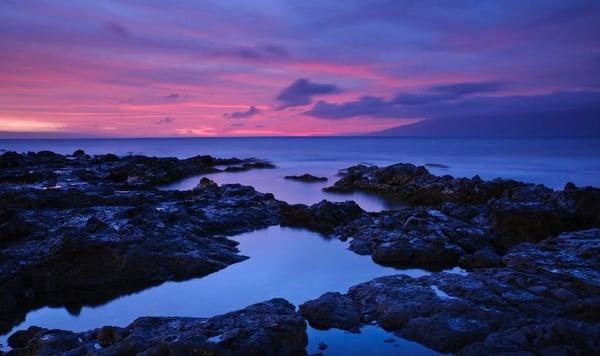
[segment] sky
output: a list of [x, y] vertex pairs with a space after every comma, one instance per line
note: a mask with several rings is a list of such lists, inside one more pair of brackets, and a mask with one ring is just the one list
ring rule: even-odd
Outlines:
[[516, 115], [537, 116], [543, 125], [545, 116], [552, 114], [554, 121], [577, 123], [580, 115], [597, 124], [600, 119], [600, 1], [571, 0], [489, 1], [302, 0], [126, 1], [59, 1], [3, 0], [0, 6], [0, 138], [22, 135], [45, 137], [247, 136], [298, 135], [356, 135], [451, 117], [491, 118], [500, 122]]

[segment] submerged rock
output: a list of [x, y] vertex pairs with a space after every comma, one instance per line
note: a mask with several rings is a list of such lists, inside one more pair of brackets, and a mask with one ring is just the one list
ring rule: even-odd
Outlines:
[[[504, 268], [479, 269], [465, 275], [438, 273], [416, 279], [402, 275], [379, 278], [350, 288], [347, 294], [328, 294], [300, 306], [300, 310], [312, 326], [319, 328], [336, 327], [349, 330], [374, 322], [404, 338], [419, 342], [437, 351], [471, 355], [486, 353], [524, 353], [595, 354], [600, 352], [600, 316], [597, 311], [600, 300], [600, 261], [597, 257], [600, 250], [600, 230], [595, 229], [564, 234], [535, 244], [526, 243], [513, 247], [503, 259]], [[360, 315], [360, 324], [347, 321], [346, 315]]]
[[247, 162], [245, 162], [241, 165], [233, 165], [226, 168], [225, 169], [226, 172], [241, 172], [248, 171], [252, 169], [272, 169], [277, 167], [273, 164], [269, 162], [256, 160], [251, 160]]
[[328, 178], [324, 177], [317, 177], [310, 174], [305, 174], [301, 175], [289, 175], [284, 177], [284, 179], [291, 180], [293, 180], [307, 183], [320, 182], [324, 182], [328, 180]]
[[241, 310], [210, 318], [148, 317], [139, 318], [125, 328], [107, 326], [102, 328], [78, 333], [68, 331], [43, 329], [33, 327], [25, 331], [19, 331], [11, 336], [8, 343], [14, 348], [8, 355], [90, 354], [108, 355], [127, 354], [169, 354], [173, 355], [188, 354], [211, 355], [304, 355], [307, 343], [306, 324], [303, 318], [297, 314], [293, 305], [283, 299], [273, 299], [268, 301], [249, 306]]
[[337, 227], [349, 223], [365, 213], [355, 202], [351, 201], [333, 203], [326, 200], [323, 200], [316, 204], [309, 206], [303, 204], [291, 205], [283, 205], [281, 212], [282, 225], [303, 227], [309, 229], [323, 233], [330, 233]]

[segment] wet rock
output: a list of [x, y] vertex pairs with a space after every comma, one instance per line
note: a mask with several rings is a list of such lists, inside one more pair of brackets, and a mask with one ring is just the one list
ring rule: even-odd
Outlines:
[[431, 163], [427, 163], [423, 166], [427, 167], [436, 168], [443, 168], [445, 169], [450, 167], [448, 166], [443, 164]]
[[563, 234], [535, 243], [524, 243], [511, 248], [503, 259], [504, 267], [477, 269], [467, 274], [436, 273], [418, 278], [401, 275], [378, 278], [350, 288], [347, 294], [329, 294], [300, 306], [301, 311], [308, 304], [312, 310], [336, 310], [335, 314], [303, 313], [309, 322], [324, 327], [347, 327], [337, 315], [344, 315], [339, 305], [347, 305], [347, 309], [361, 315], [361, 326], [373, 322], [405, 338], [419, 342], [437, 351], [469, 355], [487, 353], [524, 353], [555, 352], [571, 354], [597, 354], [600, 350], [600, 315], [597, 311], [600, 300], [600, 261], [597, 257], [600, 246], [600, 230], [594, 229]]
[[24, 160], [22, 156], [16, 152], [12, 151], [8, 151], [0, 155], [0, 168], [18, 167], [19, 166], [23, 164]]
[[268, 301], [249, 306], [241, 310], [210, 318], [147, 317], [139, 318], [125, 328], [105, 327], [91, 331], [76, 333], [67, 331], [40, 329], [21, 338], [28, 341], [11, 344], [14, 348], [9, 355], [56, 354], [66, 353], [75, 354], [99, 354], [103, 355], [128, 354], [187, 354], [242, 355], [304, 355], [307, 343], [306, 326], [304, 319], [297, 314], [293, 305], [282, 299], [273, 299]]
[[561, 208], [552, 205], [547, 203], [531, 202], [526, 203], [522, 202], [513, 202], [506, 200], [497, 200], [491, 206], [489, 216], [491, 230], [499, 237], [495, 243], [499, 249], [505, 249], [518, 243], [527, 241], [534, 242], [539, 241], [549, 236], [576, 229], [578, 226], [574, 215]]
[[130, 335], [130, 331], [126, 328], [117, 327], [113, 326], [103, 326], [97, 330], [96, 337], [102, 347], [107, 347], [111, 345], [117, 344]]
[[118, 185], [125, 185], [129, 188], [169, 183], [191, 175], [223, 171], [222, 166], [232, 166], [241, 167], [245, 170], [275, 167], [269, 162], [253, 158], [244, 160], [235, 158], [227, 159], [222, 159], [204, 155], [181, 159], [170, 157], [150, 157], [138, 155], [129, 155], [120, 157], [112, 154], [90, 156], [81, 150], [77, 150], [71, 155], [65, 156], [48, 151], [32, 152], [21, 154], [14, 152], [6, 152], [0, 155], [0, 183], [28, 183], [41, 182], [53, 175], [61, 186], [77, 184], [77, 181], [94, 182], [105, 181]]
[[599, 348], [598, 342], [594, 341], [600, 337], [600, 333], [597, 328], [584, 326], [580, 323], [567, 320], [559, 320], [548, 323], [538, 323], [534, 322], [489, 335], [482, 341], [466, 346], [459, 354], [464, 355], [479, 355], [486, 354], [495, 355], [519, 353], [549, 355], [572, 355], [592, 353], [597, 353]]
[[242, 172], [247, 171], [253, 169], [272, 169], [277, 167], [273, 164], [269, 162], [263, 161], [249, 161], [251, 162], [246, 162], [241, 165], [236, 165], [225, 168], [226, 173], [227, 172]]
[[387, 265], [431, 267], [452, 266], [456, 265], [461, 257], [484, 248], [491, 248], [490, 242], [493, 238], [487, 230], [467, 223], [447, 215], [438, 210], [421, 208], [406, 208], [398, 211], [364, 214], [360, 218], [354, 219], [347, 225], [338, 227], [333, 234], [343, 240], [350, 239], [350, 249], [358, 254], [370, 254], [375, 262]]
[[201, 178], [198, 184], [194, 189], [196, 190], [203, 189], [217, 188], [218, 186], [219, 185], [215, 182], [209, 179], [209, 178], [204, 177], [202, 178]]
[[501, 257], [493, 251], [489, 249], [485, 249], [474, 252], [472, 255], [462, 256], [460, 260], [460, 265], [469, 268], [480, 268], [501, 267], [502, 263]]
[[525, 273], [538, 274], [572, 281], [573, 286], [567, 290], [587, 291], [598, 293], [600, 286], [600, 243], [600, 228], [564, 233], [555, 237], [551, 237], [538, 243], [524, 243], [511, 248], [503, 258], [504, 264], [512, 269]]
[[467, 178], [456, 178], [449, 176], [434, 176], [425, 167], [402, 163], [384, 167], [359, 165], [348, 168], [344, 176], [332, 186], [324, 189], [328, 191], [346, 192], [355, 191], [369, 191], [401, 199], [415, 205], [437, 205], [447, 202], [467, 204], [485, 203], [491, 199], [505, 198], [516, 201], [522, 201], [541, 200], [547, 198], [553, 191], [541, 185], [528, 184], [511, 180], [498, 179], [491, 181], [483, 181], [479, 177]]
[[54, 166], [66, 164], [68, 163], [68, 159], [64, 156], [50, 151], [40, 151], [38, 152], [28, 152], [21, 155], [21, 163], [28, 166], [44, 164], [42, 165], [50, 165]]
[[31, 231], [31, 226], [26, 222], [18, 211], [13, 209], [0, 209], [0, 247], [3, 242], [20, 239], [28, 235]]
[[322, 351], [327, 349], [328, 347], [328, 345], [327, 344], [323, 342], [319, 342], [318, 347], [318, 349]]
[[13, 348], [21, 348], [26, 347], [30, 340], [34, 338], [37, 334], [46, 329], [36, 326], [31, 326], [25, 330], [21, 330], [14, 333], [7, 339], [8, 345]]
[[309, 206], [303, 204], [291, 205], [283, 205], [281, 210], [282, 224], [289, 226], [297, 226], [302, 227], [327, 234], [332, 232], [337, 227], [348, 223], [365, 213], [355, 202], [350, 201], [334, 203], [323, 200], [316, 204]]
[[284, 177], [284, 179], [291, 180], [293, 180], [308, 183], [319, 182], [323, 182], [329, 180], [325, 177], [318, 177], [308, 174], [304, 174], [302, 175], [289, 175]]
[[216, 172], [221, 171], [217, 166], [243, 163], [244, 170], [260, 168], [269, 163], [252, 159], [248, 161], [236, 159], [219, 159], [208, 156], [196, 156], [185, 159], [181, 159], [170, 157], [161, 158], [157, 157], [135, 156], [125, 156], [113, 162], [114, 164], [108, 169], [107, 178], [114, 182], [125, 183], [129, 185], [153, 185], [169, 183], [191, 175]]
[[93, 216], [87, 220], [86, 227], [86, 231], [90, 233], [95, 233], [109, 228], [109, 226], [104, 222], [100, 220], [97, 217]]
[[311, 326], [317, 329], [326, 329], [335, 328], [342, 329], [354, 332], [358, 332], [361, 325], [361, 317], [357, 309], [353, 306], [353, 302], [350, 297], [336, 293], [326, 293], [317, 300], [308, 302], [301, 305], [299, 310], [301, 315], [307, 318]]
[[90, 157], [90, 156], [86, 154], [84, 150], [80, 149], [78, 149], [73, 152], [72, 156], [78, 159], [89, 159]]
[[555, 192], [552, 197], [551, 200], [555, 205], [565, 210], [575, 216], [577, 224], [580, 228], [591, 227], [600, 227], [600, 188], [588, 187], [581, 188], [577, 187], [572, 183], [567, 183], [562, 191]]

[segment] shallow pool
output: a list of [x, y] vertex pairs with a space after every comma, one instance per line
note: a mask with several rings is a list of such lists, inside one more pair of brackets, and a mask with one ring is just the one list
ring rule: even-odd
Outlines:
[[[77, 315], [71, 314], [64, 308], [53, 308], [47, 307], [28, 313], [25, 321], [12, 330], [16, 331], [34, 325], [78, 331], [88, 330], [105, 325], [125, 326], [140, 316], [175, 316], [208, 317], [236, 310], [251, 304], [276, 297], [282, 297], [297, 305], [328, 292], [344, 292], [351, 286], [381, 276], [402, 273], [415, 277], [425, 275], [427, 271], [416, 269], [399, 270], [378, 265], [368, 256], [361, 256], [347, 250], [347, 243], [332, 239], [327, 239], [318, 234], [302, 229], [275, 226], [268, 228], [238, 235], [232, 238], [240, 243], [239, 248], [242, 254], [251, 258], [207, 276], [182, 282], [167, 282], [137, 293], [120, 297], [103, 305], [94, 307], [83, 307]], [[393, 343], [383, 341], [393, 336], [374, 326], [367, 326], [360, 335], [351, 334], [338, 330], [320, 331], [309, 328], [309, 351], [315, 352], [319, 341], [329, 345], [326, 354], [347, 354], [351, 351], [374, 350], [397, 352], [401, 349], [411, 353], [433, 353], [421, 345], [394, 337]], [[6, 337], [2, 336], [0, 343], [6, 345]]]

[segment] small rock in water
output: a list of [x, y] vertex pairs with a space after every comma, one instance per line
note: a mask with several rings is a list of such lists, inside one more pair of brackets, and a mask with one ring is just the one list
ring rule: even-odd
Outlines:
[[324, 177], [320, 177], [314, 176], [310, 174], [305, 174], [301, 175], [289, 175], [284, 177], [284, 179], [288, 180], [292, 180], [304, 182], [308, 183], [317, 182], [323, 182], [328, 180], [328, 178]]
[[329, 347], [328, 346], [327, 344], [323, 342], [319, 342], [318, 347], [319, 350], [325, 350]]
[[86, 155], [85, 151], [81, 149], [77, 149], [77, 150], [73, 152], [72, 156], [79, 158], [84, 158]]
[[218, 187], [218, 184], [210, 179], [205, 177], [201, 178], [198, 184], [194, 189], [202, 189], [209, 188]]
[[439, 168], [449, 168], [449, 166], [443, 164], [431, 163], [426, 163], [425, 165], [426, 167]]

